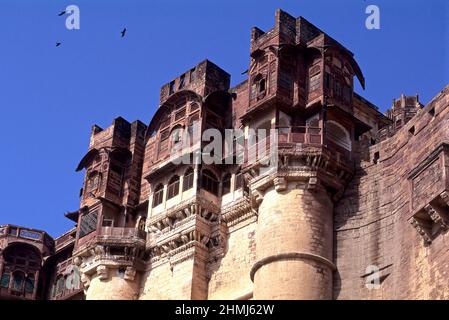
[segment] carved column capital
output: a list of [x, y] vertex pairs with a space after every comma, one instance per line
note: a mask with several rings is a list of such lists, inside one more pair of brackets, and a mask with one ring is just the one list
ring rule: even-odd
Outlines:
[[287, 182], [285, 178], [286, 177], [276, 177], [273, 182], [275, 187], [275, 190], [278, 192], [285, 191], [287, 188]]
[[90, 277], [83, 273], [81, 275], [81, 279], [80, 279], [82, 283], [84, 289], [87, 290], [89, 288], [90, 284]]
[[126, 280], [133, 281], [135, 278], [136, 273], [136, 269], [134, 267], [130, 267], [130, 266], [126, 268], [124, 278]]
[[99, 265], [96, 269], [96, 271], [100, 280], [107, 280], [109, 278], [109, 274], [107, 266], [103, 265]]
[[318, 178], [316, 177], [310, 177], [308, 183], [307, 188], [312, 190], [317, 188], [316, 187], [318, 186]]
[[264, 196], [262, 192], [258, 190], [254, 190], [252, 194], [253, 196], [253, 200], [256, 206], [258, 206], [262, 203], [263, 199]]

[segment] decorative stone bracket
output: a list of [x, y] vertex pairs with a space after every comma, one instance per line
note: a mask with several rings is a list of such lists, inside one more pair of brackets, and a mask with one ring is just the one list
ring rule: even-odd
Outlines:
[[415, 228], [418, 233], [423, 239], [425, 244], [429, 244], [432, 242], [431, 231], [431, 225], [429, 225], [428, 221], [421, 219], [417, 217], [412, 217], [409, 221], [414, 228]]
[[423, 239], [425, 244], [430, 244], [439, 232], [447, 230], [449, 225], [449, 193], [445, 191], [441, 193], [441, 194], [415, 213], [409, 220], [412, 226], [416, 229], [418, 233]]

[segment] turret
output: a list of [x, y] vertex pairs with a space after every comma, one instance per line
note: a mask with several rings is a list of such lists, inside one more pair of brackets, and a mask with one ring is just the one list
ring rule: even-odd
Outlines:
[[146, 203], [139, 205], [140, 182], [140, 175], [142, 168], [146, 125], [138, 121], [130, 123], [122, 118], [117, 118], [109, 128], [103, 129], [98, 126], [93, 126], [89, 150], [77, 166], [77, 171], [85, 170], [85, 177], [83, 187], [80, 193], [81, 200], [80, 209], [67, 216], [77, 221], [76, 238], [73, 255], [73, 263], [81, 270], [81, 276], [87, 299], [137, 299], [140, 283], [140, 274], [144, 269], [145, 243], [146, 234], [144, 228], [146, 213]]

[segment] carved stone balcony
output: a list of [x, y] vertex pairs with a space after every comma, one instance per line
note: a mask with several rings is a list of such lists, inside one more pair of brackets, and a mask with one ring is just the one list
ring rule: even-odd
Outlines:
[[115, 227], [103, 227], [99, 229], [94, 237], [77, 249], [75, 253], [82, 256], [84, 252], [89, 250], [96, 246], [115, 247], [130, 247], [135, 245], [140, 246], [145, 245], [146, 233], [143, 231], [135, 228]]
[[286, 188], [288, 180], [302, 181], [306, 188], [314, 188], [319, 184], [324, 184], [332, 193], [335, 201], [342, 195], [346, 185], [352, 177], [355, 169], [353, 162], [345, 156], [338, 153], [324, 145], [318, 144], [293, 143], [287, 142], [285, 143], [279, 143], [277, 147], [277, 153], [272, 150], [265, 159], [261, 159], [251, 165], [247, 165], [244, 170], [246, 177], [250, 181], [252, 205], [256, 206], [261, 202], [263, 195], [263, 191], [273, 184], [277, 190], [282, 190]]
[[44, 257], [54, 252], [54, 241], [46, 232], [34, 229], [28, 228], [12, 225], [2, 225], [0, 228], [0, 249], [5, 248], [10, 244], [21, 242], [31, 245], [37, 248], [41, 252]]
[[145, 270], [145, 250], [146, 234], [144, 231], [133, 228], [109, 227], [102, 227], [93, 238], [85, 243], [74, 252], [74, 264], [80, 267], [84, 289], [90, 285], [90, 278], [93, 274], [97, 273], [102, 281], [109, 278], [109, 269], [126, 269], [125, 275], [125, 279], [133, 281], [136, 271]]
[[448, 164], [449, 156], [449, 145], [444, 143], [437, 148], [422, 162], [413, 170], [410, 173], [408, 177], [410, 185], [410, 210], [411, 214], [409, 221], [423, 239], [425, 244], [429, 245], [438, 235], [446, 230], [449, 223], [449, 178], [449, 168]]

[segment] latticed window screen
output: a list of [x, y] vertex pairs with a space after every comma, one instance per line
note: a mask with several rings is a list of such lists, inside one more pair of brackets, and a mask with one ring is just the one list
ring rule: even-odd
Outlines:
[[155, 207], [162, 203], [163, 201], [163, 185], [161, 184], [156, 187], [153, 198], [153, 207]]
[[231, 192], [231, 175], [227, 173], [223, 179], [222, 186], [222, 195], [227, 194]]
[[98, 211], [94, 211], [82, 216], [80, 224], [80, 229], [79, 236], [82, 237], [96, 230], [97, 221], [98, 215]]
[[63, 293], [65, 284], [65, 279], [61, 276], [62, 277], [58, 278], [56, 286], [56, 295], [58, 295], [62, 293]]
[[312, 92], [320, 88], [321, 80], [321, 74], [318, 74], [310, 78], [309, 87], [309, 92]]
[[25, 292], [28, 293], [33, 293], [34, 289], [34, 278], [31, 276], [30, 276], [26, 278], [25, 283]]
[[183, 183], [183, 191], [184, 191], [191, 189], [193, 187], [194, 177], [194, 172], [192, 168], [189, 168], [186, 172], [184, 176]]
[[15, 272], [13, 275], [13, 284], [12, 289], [16, 291], [22, 291], [24, 280], [24, 274], [21, 272]]
[[0, 280], [0, 287], [3, 288], [7, 288], [9, 287], [10, 277], [10, 273], [6, 272], [4, 272]]
[[213, 173], [208, 170], [204, 170], [202, 174], [202, 188], [207, 191], [215, 195], [218, 195], [218, 180]]
[[179, 176], [175, 176], [170, 180], [167, 191], [167, 199], [170, 199], [176, 196], [179, 192]]
[[330, 120], [327, 124], [327, 130], [328, 138], [336, 144], [350, 151], [351, 149], [351, 141], [349, 135], [349, 134], [346, 129], [345, 129], [340, 125]]

